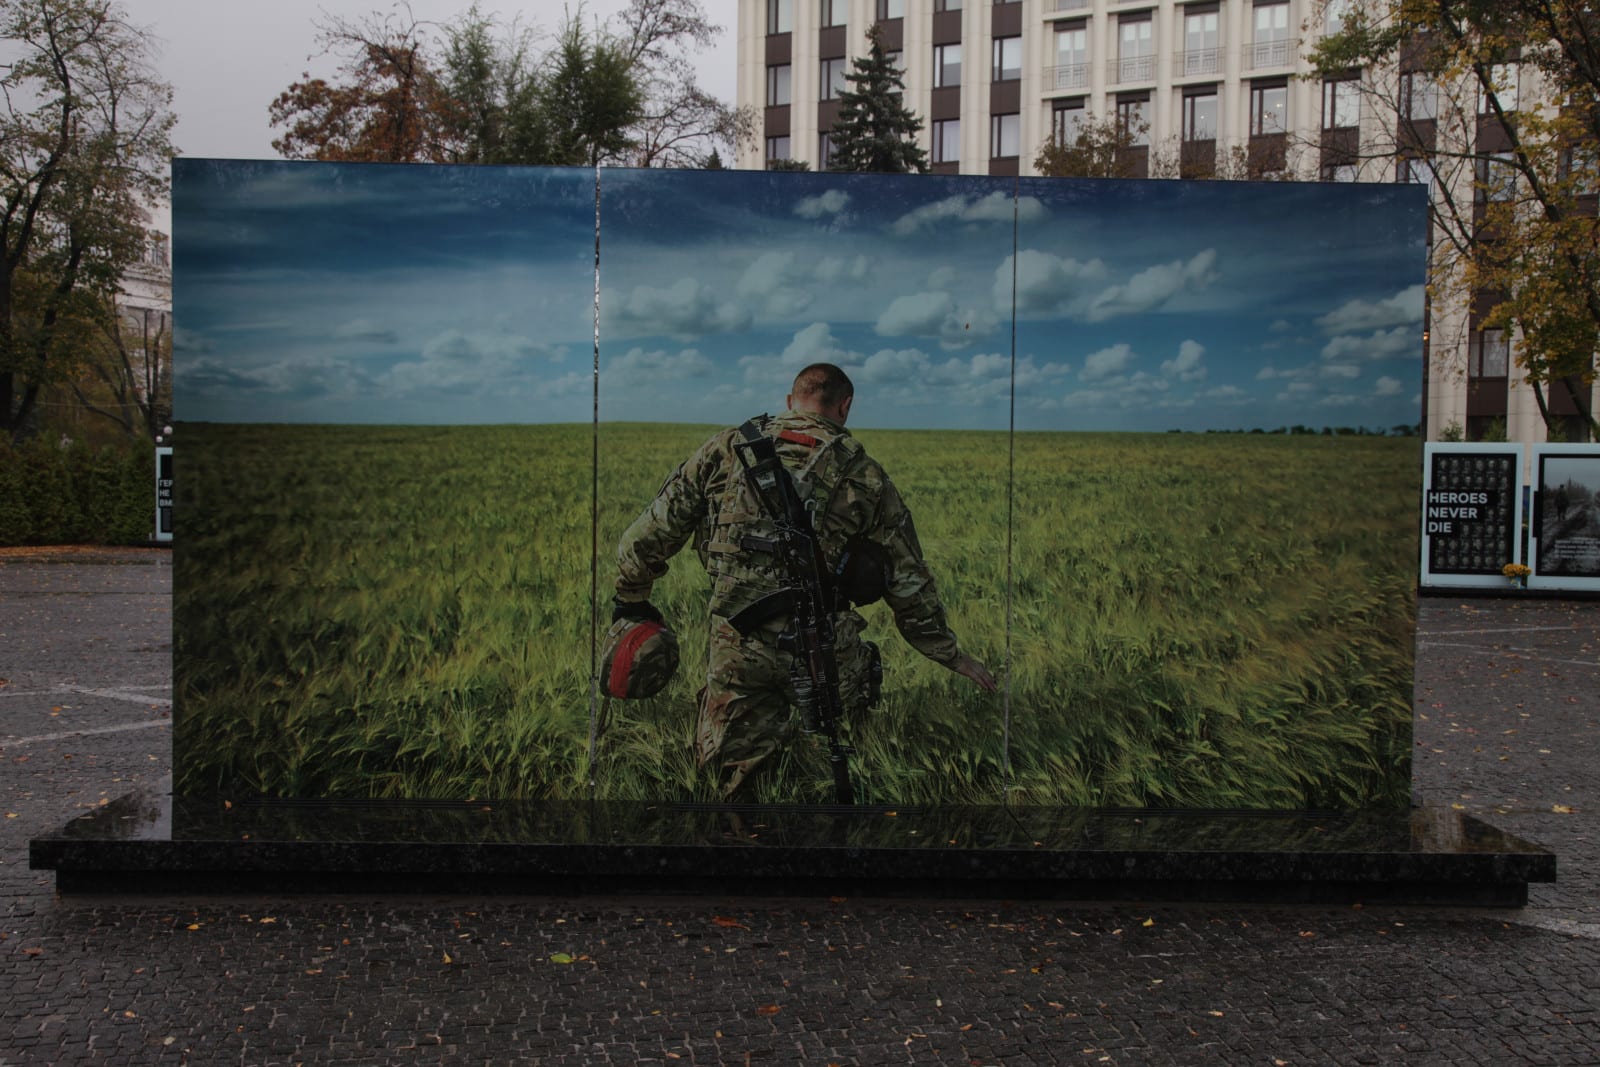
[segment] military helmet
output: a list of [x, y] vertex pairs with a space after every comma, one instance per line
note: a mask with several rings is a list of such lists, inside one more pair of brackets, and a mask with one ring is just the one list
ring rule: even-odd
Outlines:
[[673, 676], [679, 663], [679, 646], [675, 634], [660, 621], [620, 619], [613, 623], [607, 632], [600, 667], [600, 683], [603, 694], [620, 699], [644, 699], [662, 692]]

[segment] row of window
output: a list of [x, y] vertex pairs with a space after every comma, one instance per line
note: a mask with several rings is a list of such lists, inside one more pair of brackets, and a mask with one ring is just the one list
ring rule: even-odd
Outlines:
[[[792, 33], [793, 25], [794, 0], [767, 0], [767, 34]], [[849, 0], [814, 0], [818, 5], [820, 27], [845, 26]], [[905, 14], [906, 0], [877, 0], [875, 13], [878, 20], [903, 18]], [[937, 12], [958, 11], [963, 8], [963, 0], [934, 0], [933, 10]], [[995, 4], [1018, 3], [1022, 0], [991, 0]]]
[[[1021, 149], [1020, 113], [990, 115], [990, 154], [992, 158], [1017, 158]], [[931, 125], [932, 143], [931, 158], [934, 163], [959, 163], [961, 151], [961, 119], [935, 120]], [[767, 137], [766, 142], [766, 159], [768, 164], [792, 158], [792, 140], [789, 135]], [[817, 159], [819, 170], [827, 170], [832, 153], [832, 143], [829, 133], [824, 132], [819, 135]]]

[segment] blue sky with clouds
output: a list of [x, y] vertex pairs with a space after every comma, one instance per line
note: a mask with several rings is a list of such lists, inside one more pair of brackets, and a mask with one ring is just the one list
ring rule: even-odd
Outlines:
[[[1025, 429], [1190, 429], [1415, 423], [1419, 416], [1424, 205], [1417, 190], [1402, 186], [1145, 182], [604, 170], [601, 175], [601, 418], [726, 424], [779, 406], [796, 369], [819, 358], [843, 364], [858, 384], [853, 426], [1005, 428], [1015, 383], [1017, 427]], [[530, 423], [586, 420], [592, 411], [594, 175], [585, 170], [176, 161], [174, 227], [178, 418], [223, 421]]]

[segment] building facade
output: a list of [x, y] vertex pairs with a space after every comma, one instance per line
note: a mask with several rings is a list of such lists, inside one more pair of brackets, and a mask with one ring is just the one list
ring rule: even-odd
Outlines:
[[[1388, 69], [1316, 79], [1305, 56], [1308, 43], [1340, 26], [1346, 0], [783, 0], [740, 0], [737, 100], [762, 114], [761, 137], [740, 147], [737, 166], [755, 170], [779, 160], [801, 160], [814, 170], [826, 169], [831, 127], [851, 58], [865, 53], [867, 28], [875, 21], [904, 74], [907, 104], [925, 123], [919, 137], [935, 173], [1032, 176], [1040, 148], [1052, 138], [1071, 144], [1084, 122], [1113, 120], [1134, 133], [1126, 171], [1139, 176], [1420, 182], [1469, 204], [1496, 196], [1480, 167], [1432, 167], [1394, 158], [1398, 142], [1428, 147], [1463, 130], [1479, 152], [1493, 151], [1495, 132], [1482, 122], [1474, 102], [1414, 79], [1401, 60]], [[1544, 441], [1547, 433], [1532, 389], [1517, 379], [1513, 337], [1480, 325], [1490, 303], [1482, 297], [1467, 307], [1433, 306], [1416, 342], [1429, 359], [1419, 420], [1426, 435]], [[1552, 387], [1547, 395], [1564, 439], [1581, 439], [1581, 420], [1564, 390]], [[1503, 73], [1512, 102], [1527, 74], [1508, 63]], [[1537, 98], [1537, 86], [1522, 85], [1525, 100]]]

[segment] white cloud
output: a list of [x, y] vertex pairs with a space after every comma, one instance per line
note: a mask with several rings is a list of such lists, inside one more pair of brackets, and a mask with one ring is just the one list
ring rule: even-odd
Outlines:
[[796, 254], [790, 250], [764, 252], [749, 264], [737, 285], [737, 291], [742, 300], [770, 316], [789, 317], [805, 309], [811, 302], [813, 293], [801, 281], [795, 269]]
[[1087, 382], [1098, 381], [1122, 375], [1132, 363], [1134, 355], [1129, 345], [1125, 343], [1119, 343], [1091, 354], [1085, 360], [1083, 369], [1080, 374], [1080, 379]]
[[1088, 299], [1090, 287], [1099, 285], [1107, 275], [1105, 264], [1097, 259], [1084, 262], [1033, 249], [1024, 249], [1013, 257], [1008, 255], [997, 268], [994, 281], [994, 302], [997, 309], [1009, 313], [1013, 298], [1013, 274], [1015, 278], [1015, 305], [1019, 312], [1062, 310]]
[[905, 349], [899, 350], [883, 349], [868, 357], [862, 367], [860, 377], [864, 382], [874, 384], [892, 384], [919, 380], [926, 376], [929, 365], [928, 357], [918, 349]]
[[815, 219], [828, 215], [836, 215], [844, 209], [849, 200], [849, 193], [838, 189], [830, 189], [817, 196], [803, 198], [794, 206], [794, 213], [802, 218]]
[[1377, 330], [1398, 325], [1420, 323], [1423, 318], [1425, 287], [1418, 283], [1378, 301], [1354, 299], [1316, 320], [1316, 324], [1328, 335]]
[[937, 291], [905, 295], [897, 298], [880, 314], [874, 329], [881, 336], [911, 336], [928, 338], [937, 337], [944, 348], [953, 349], [964, 347], [993, 333], [998, 324], [996, 317], [985, 310], [958, 307], [950, 293]]
[[1186, 339], [1180, 344], [1179, 353], [1175, 359], [1161, 362], [1162, 374], [1170, 378], [1175, 377], [1184, 382], [1193, 382], [1206, 378], [1207, 370], [1201, 363], [1205, 350], [1201, 344], [1191, 339]]
[[1199, 394], [1200, 399], [1220, 404], [1240, 403], [1252, 399], [1249, 394], [1235, 385], [1224, 385], [1207, 390]]
[[357, 318], [339, 325], [333, 331], [333, 337], [338, 340], [358, 341], [371, 343], [396, 344], [399, 339], [397, 332], [392, 328], [382, 327], [365, 318]]
[[1377, 360], [1401, 356], [1421, 355], [1421, 333], [1414, 325], [1404, 325], [1385, 330], [1379, 330], [1365, 336], [1344, 335], [1331, 338], [1322, 349], [1321, 355], [1324, 360]]
[[1321, 375], [1325, 377], [1334, 377], [1348, 379], [1354, 379], [1360, 376], [1360, 368], [1354, 364], [1338, 363], [1327, 363], [1320, 368]]
[[707, 376], [714, 368], [710, 360], [694, 348], [686, 348], [675, 354], [660, 350], [647, 351], [636, 346], [623, 355], [602, 364], [602, 372], [614, 382], [673, 380]]
[[1156, 310], [1183, 292], [1204, 290], [1221, 276], [1216, 269], [1217, 256], [1214, 249], [1204, 249], [1186, 262], [1179, 260], [1150, 267], [1134, 275], [1124, 284], [1109, 287], [1091, 300], [1085, 316], [1090, 322], [1100, 322], [1119, 315], [1139, 313]]
[[514, 331], [492, 328], [477, 330], [447, 329], [423, 343], [419, 359], [397, 363], [386, 372], [385, 381], [401, 392], [439, 390], [471, 393], [518, 393], [532, 382], [532, 363], [560, 362], [567, 354], [565, 347], [551, 348]]
[[815, 322], [797, 331], [781, 355], [781, 362], [785, 367], [800, 368], [815, 362], [831, 362], [842, 366], [854, 361], [853, 354], [843, 350], [826, 322]]
[[691, 278], [681, 278], [664, 289], [647, 286], [637, 286], [623, 303], [619, 316], [624, 323], [646, 332], [666, 334], [686, 340], [709, 334], [741, 330], [750, 326], [751, 312], [740, 302], [720, 300], [717, 292]]
[[960, 194], [916, 208], [894, 221], [888, 229], [896, 236], [911, 236], [923, 229], [944, 222], [974, 223], [983, 222], [1011, 223], [1014, 217], [1023, 222], [1037, 221], [1047, 214], [1044, 204], [1032, 196], [1014, 200], [1010, 193], [998, 190], [982, 197]]
[[954, 267], [949, 265], [943, 265], [930, 272], [927, 282], [928, 288], [949, 290], [954, 287], [958, 280], [958, 275]]
[[1399, 396], [1403, 391], [1403, 383], [1397, 379], [1388, 376], [1384, 376], [1377, 379], [1374, 391], [1375, 395], [1381, 397]]

